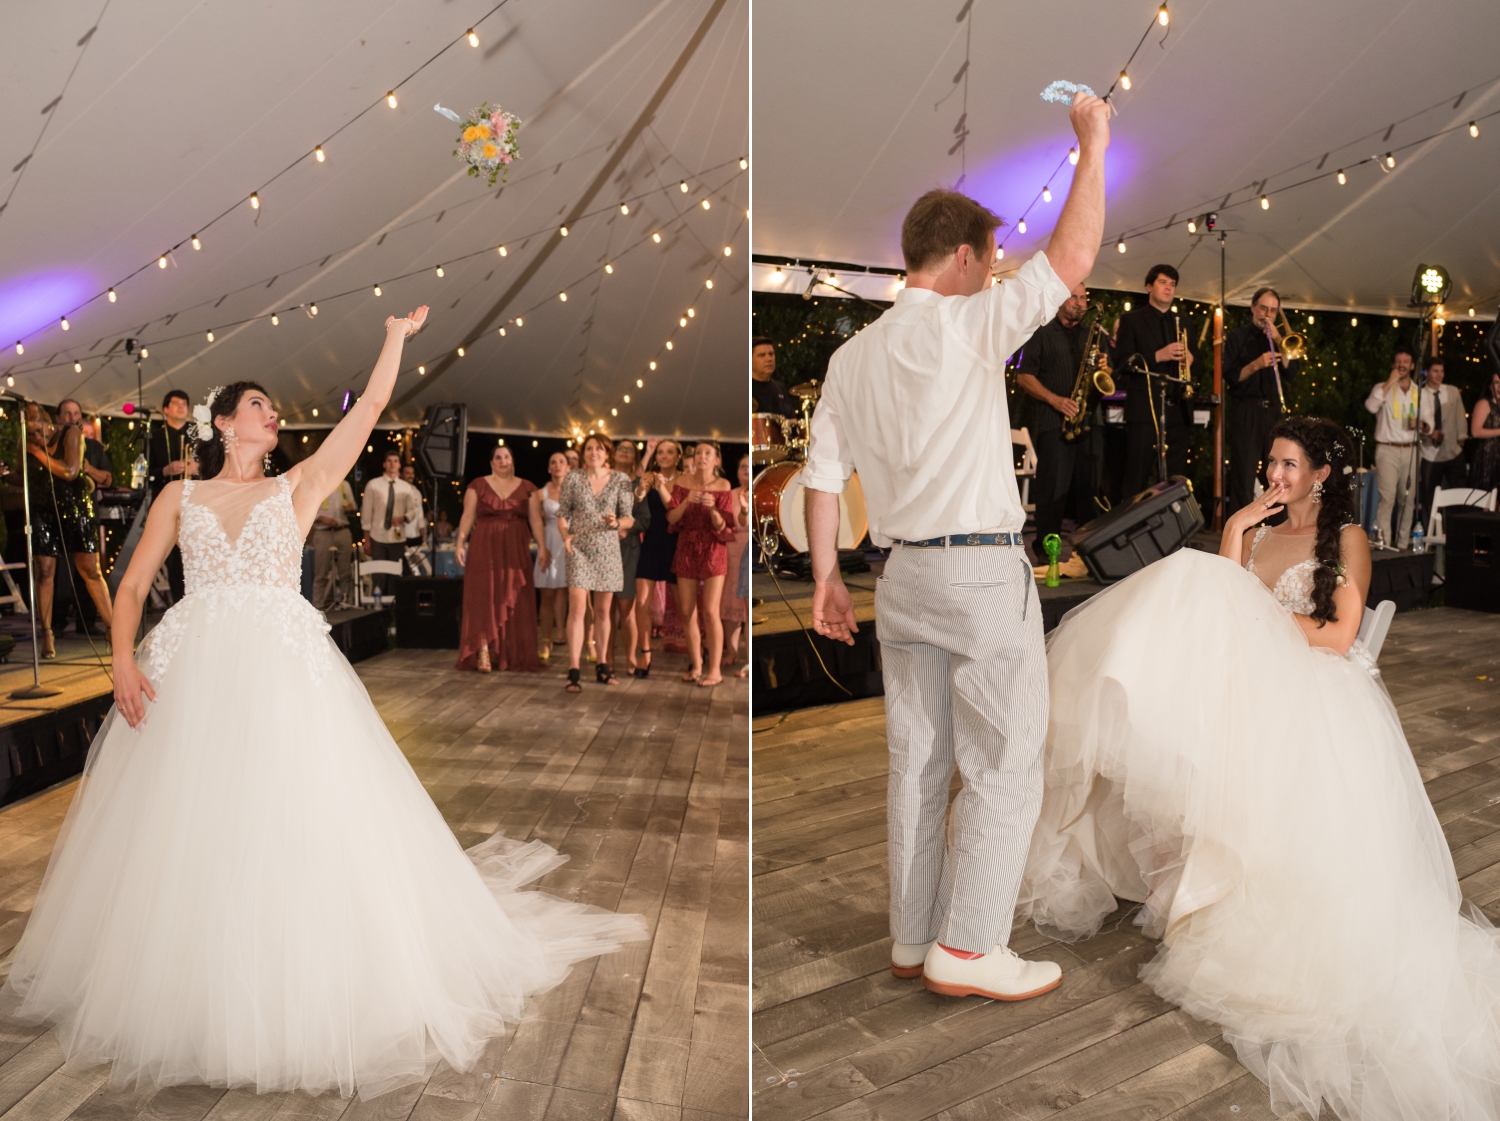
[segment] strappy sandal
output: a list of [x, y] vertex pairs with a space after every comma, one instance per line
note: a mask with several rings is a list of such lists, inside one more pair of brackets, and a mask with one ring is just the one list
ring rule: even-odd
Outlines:
[[639, 649], [637, 652], [638, 660], [643, 654], [645, 658], [644, 664], [636, 666], [633, 671], [633, 676], [637, 679], [645, 679], [649, 678], [651, 667], [652, 649]]
[[480, 673], [492, 673], [492, 668], [490, 660], [488, 646], [481, 648], [478, 652], [476, 658], [476, 670]]
[[599, 684], [612, 685], [617, 683], [617, 679], [613, 671], [611, 666], [604, 662], [599, 662], [596, 666], [596, 678]]
[[580, 681], [580, 669], [571, 667], [568, 671], [568, 680], [565, 688], [567, 692], [574, 693], [580, 693], [582, 688]]

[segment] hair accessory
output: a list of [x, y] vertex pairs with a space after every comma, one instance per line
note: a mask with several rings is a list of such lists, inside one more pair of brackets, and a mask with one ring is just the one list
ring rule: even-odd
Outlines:
[[1346, 464], [1343, 468], [1342, 474], [1346, 475], [1351, 475], [1354, 470], [1352, 465]]
[[195, 437], [198, 442], [208, 442], [213, 439], [215, 432], [212, 422], [212, 416], [210, 408], [206, 405], [199, 404], [193, 407], [193, 425], [195, 432]]
[[1332, 451], [1341, 458], [1348, 452], [1346, 446], [1341, 442], [1335, 441], [1332, 446]]
[[1057, 80], [1048, 85], [1041, 93], [1041, 99], [1046, 102], [1071, 103], [1074, 94], [1080, 92], [1093, 96], [1097, 96], [1093, 90], [1086, 85], [1078, 84], [1062, 80]]

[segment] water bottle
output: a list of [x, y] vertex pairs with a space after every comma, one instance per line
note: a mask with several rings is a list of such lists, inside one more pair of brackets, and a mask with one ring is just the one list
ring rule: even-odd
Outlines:
[[139, 489], [145, 485], [148, 471], [147, 460], [145, 454], [139, 454], [131, 466], [131, 489]]
[[1422, 524], [1419, 521], [1413, 528], [1411, 539], [1411, 549], [1414, 554], [1420, 554], [1425, 553], [1426, 547], [1426, 542], [1425, 535]]
[[383, 602], [382, 591], [378, 586], [374, 592], [374, 606], [377, 611], [383, 609]]

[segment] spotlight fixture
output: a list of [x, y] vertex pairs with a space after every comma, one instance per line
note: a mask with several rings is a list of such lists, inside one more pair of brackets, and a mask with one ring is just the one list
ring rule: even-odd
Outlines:
[[386, 101], [389, 107], [393, 109], [397, 107], [397, 99], [394, 90], [391, 90], [386, 96]]
[[108, 298], [109, 302], [113, 303], [117, 301], [117, 296], [115, 290], [111, 287], [108, 291]]
[[250, 206], [254, 209], [258, 209], [260, 206], [260, 201], [257, 192], [253, 192], [249, 197]]
[[1452, 288], [1451, 278], [1446, 268], [1439, 265], [1430, 265], [1420, 264], [1416, 267], [1412, 285], [1410, 307], [1434, 307], [1444, 304]]
[[196, 251], [201, 249], [201, 242], [199, 237], [196, 233], [191, 239], [192, 248]]
[[479, 39], [474, 28], [471, 28], [466, 32], [466, 36], [471, 47], [477, 48], [479, 45]]

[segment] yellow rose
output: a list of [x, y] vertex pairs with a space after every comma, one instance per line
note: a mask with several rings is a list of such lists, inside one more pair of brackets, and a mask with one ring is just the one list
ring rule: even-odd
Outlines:
[[478, 137], [479, 133], [478, 128], [474, 126], [468, 126], [463, 133], [463, 138], [464, 142], [472, 142]]
[[492, 142], [486, 142], [482, 147], [482, 154], [485, 159], [494, 159], [498, 150], [497, 145]]
[[482, 123], [474, 127], [476, 134], [479, 139], [488, 140], [492, 135], [492, 131], [488, 125]]

